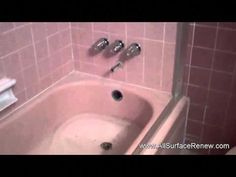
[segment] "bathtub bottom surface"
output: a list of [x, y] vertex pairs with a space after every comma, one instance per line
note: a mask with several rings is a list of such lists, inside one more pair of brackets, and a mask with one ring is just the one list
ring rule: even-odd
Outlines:
[[[124, 119], [119, 118], [110, 116], [100, 115], [88, 113], [78, 115], [70, 119], [59, 127], [53, 135], [45, 139], [40, 145], [30, 152], [30, 154], [123, 154], [131, 144], [135, 137], [137, 137], [141, 130], [138, 126]], [[104, 150], [100, 145], [105, 142], [108, 142], [112, 144], [112, 147], [108, 150]]]

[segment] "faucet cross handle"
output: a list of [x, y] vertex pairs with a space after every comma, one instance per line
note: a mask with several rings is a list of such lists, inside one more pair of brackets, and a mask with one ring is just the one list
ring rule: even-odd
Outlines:
[[93, 45], [93, 49], [96, 51], [100, 51], [104, 49], [109, 45], [109, 41], [105, 38], [101, 38]]
[[127, 49], [126, 52], [126, 56], [129, 57], [135, 56], [140, 54], [141, 52], [141, 48], [140, 44], [136, 43], [132, 43]]
[[123, 47], [124, 49], [124, 43], [120, 40], [116, 40], [112, 45], [111, 53], [114, 53], [112, 54], [118, 53]]

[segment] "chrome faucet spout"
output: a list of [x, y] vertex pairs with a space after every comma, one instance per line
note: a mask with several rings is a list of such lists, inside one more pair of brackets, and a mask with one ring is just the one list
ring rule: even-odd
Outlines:
[[117, 69], [122, 67], [123, 65], [124, 64], [120, 61], [109, 70], [112, 72], [116, 71]]

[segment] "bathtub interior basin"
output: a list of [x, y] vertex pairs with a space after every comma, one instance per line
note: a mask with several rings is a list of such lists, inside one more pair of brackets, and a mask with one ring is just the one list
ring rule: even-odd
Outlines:
[[77, 72], [74, 72], [58, 82], [54, 85], [38, 96], [34, 98], [20, 108], [0, 120], [0, 154], [131, 154], [141, 141], [150, 128], [156, 121], [171, 99], [170, 94], [110, 80], [89, 75]]

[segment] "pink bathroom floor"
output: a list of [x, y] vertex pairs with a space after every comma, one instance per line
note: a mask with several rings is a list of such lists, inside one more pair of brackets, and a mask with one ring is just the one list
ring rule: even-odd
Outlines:
[[[89, 113], [84, 114], [80, 114], [70, 119], [62, 125], [55, 131], [53, 135], [44, 140], [39, 146], [31, 151], [30, 154], [123, 154], [128, 147], [134, 138], [138, 135], [141, 130], [138, 126], [124, 119], [118, 119], [115, 117], [108, 116]], [[100, 145], [104, 142], [108, 142], [112, 143], [112, 148], [108, 150], [103, 150]]]

